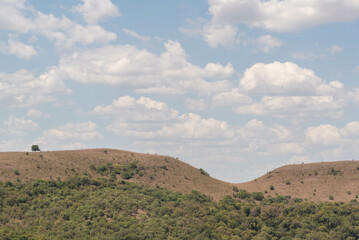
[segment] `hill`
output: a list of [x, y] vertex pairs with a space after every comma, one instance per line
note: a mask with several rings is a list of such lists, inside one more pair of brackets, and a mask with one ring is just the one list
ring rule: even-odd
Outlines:
[[[22, 181], [29, 181], [33, 179], [61, 179], [85, 173], [95, 177], [105, 176], [110, 177], [111, 173], [116, 175], [113, 169], [118, 168], [117, 177], [128, 178], [128, 181], [143, 185], [162, 187], [172, 191], [178, 191], [184, 193], [189, 193], [194, 189], [217, 200], [221, 199], [226, 195], [233, 195], [233, 185], [240, 189], [244, 189], [250, 192], [263, 192], [266, 196], [289, 195], [295, 198], [301, 198], [316, 202], [323, 201], [341, 201], [348, 202], [358, 198], [359, 192], [359, 161], [326, 162], [309, 164], [289, 165], [276, 169], [259, 178], [249, 182], [236, 184], [220, 181], [202, 173], [197, 169], [177, 159], [166, 156], [137, 153], [113, 149], [91, 149], [87, 150], [62, 151], [40, 152], [7, 152], [0, 153], [0, 181], [14, 181], [18, 179]], [[122, 168], [130, 168], [131, 163], [136, 163], [136, 169], [130, 169], [134, 174], [129, 177], [121, 175]]]
[[6, 152], [0, 153], [0, 181], [14, 181], [17, 179], [24, 181], [28, 181], [32, 179], [55, 180], [59, 178], [63, 180], [70, 176], [86, 173], [96, 177], [104, 176], [107, 172], [97, 171], [98, 167], [103, 167], [108, 163], [116, 165], [123, 166], [136, 162], [141, 174], [134, 174], [128, 181], [134, 182], [141, 185], [148, 185], [154, 187], [159, 186], [174, 191], [178, 191], [184, 193], [190, 193], [193, 189], [212, 197], [215, 201], [220, 199], [225, 195], [232, 194], [232, 184], [224, 182], [202, 174], [198, 169], [172, 157], [166, 156], [137, 153], [113, 149], [90, 149], [88, 150], [60, 151], [38, 152]]
[[[301, 198], [316, 202], [323, 201], [329, 201], [329, 196], [332, 196], [334, 201], [341, 201], [348, 202], [355, 199], [358, 199], [359, 191], [359, 161], [340, 161], [336, 162], [326, 162], [305, 164], [291, 165], [284, 166], [276, 169], [259, 178], [249, 182], [238, 184], [237, 186], [248, 191], [258, 191], [262, 192], [267, 191], [269, 195], [289, 195], [293, 197]], [[274, 190], [270, 190], [271, 185], [273, 186]]]

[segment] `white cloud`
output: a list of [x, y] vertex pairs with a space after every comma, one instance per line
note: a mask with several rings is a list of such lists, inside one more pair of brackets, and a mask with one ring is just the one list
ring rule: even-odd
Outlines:
[[342, 137], [354, 139], [352, 138], [359, 138], [359, 122], [357, 121], [352, 121], [354, 122], [349, 122], [344, 128], [340, 129], [340, 134]]
[[9, 120], [4, 121], [3, 124], [3, 129], [0, 129], [0, 133], [2, 134], [19, 136], [24, 135], [29, 131], [36, 131], [38, 128], [38, 124], [33, 121], [29, 119], [21, 118], [16, 118], [15, 116], [11, 115], [10, 115], [8, 119]]
[[[101, 26], [94, 24], [99, 20], [107, 16], [113, 16], [114, 13], [110, 6], [111, 2], [105, 1], [86, 1], [84, 5], [79, 5], [75, 8], [82, 13], [92, 24], [84, 26], [74, 22], [65, 16], [59, 18], [51, 14], [48, 15], [36, 10], [31, 6], [25, 6], [25, 0], [6, 0], [0, 2], [0, 8], [4, 14], [1, 14], [0, 19], [0, 29], [11, 30], [18, 32], [24, 33], [31, 31], [36, 34], [39, 33], [47, 38], [54, 43], [57, 48], [62, 49], [71, 48], [74, 44], [79, 43], [84, 45], [88, 45], [94, 43], [107, 43], [114, 40], [117, 38], [116, 34], [105, 30]], [[34, 52], [28, 46], [26, 50], [33, 53], [29, 55], [34, 55]], [[30, 18], [25, 17], [28, 11]], [[19, 55], [26, 59], [27, 55]], [[18, 44], [20, 43], [15, 42], [11, 44]], [[22, 48], [26, 47], [26, 46], [22, 45]]]
[[203, 119], [198, 115], [191, 113], [181, 115], [175, 110], [168, 107], [165, 103], [156, 101], [150, 98], [142, 97], [137, 100], [128, 96], [125, 96], [113, 101], [111, 105], [104, 106], [102, 105], [96, 106], [92, 113], [100, 115], [112, 116], [113, 122], [109, 125], [107, 129], [116, 133], [124, 135], [131, 138], [146, 140], [154, 139], [158, 140], [165, 139], [167, 141], [179, 141], [192, 139], [194, 140], [205, 139], [217, 139], [229, 137], [234, 133], [225, 122], [211, 118], [207, 119]]
[[116, 17], [120, 16], [117, 6], [116, 6], [109, 0], [100, 0], [102, 1], [94, 0], [82, 0], [83, 4], [80, 4], [73, 7], [73, 11], [80, 13], [83, 17], [86, 22], [90, 24], [96, 24], [100, 21], [106, 18], [112, 17]]
[[279, 63], [281, 62], [274, 62], [269, 64], [259, 63], [254, 64], [254, 65], [246, 70], [243, 76], [240, 80], [240, 87], [244, 89], [247, 92], [261, 94], [306, 95], [310, 95], [317, 94], [321, 86], [327, 84], [322, 80], [311, 70], [299, 67], [299, 66], [291, 62]]
[[94, 43], [107, 43], [117, 39], [116, 33], [108, 32], [98, 25], [93, 25], [83, 26], [74, 22], [66, 17], [67, 16], [62, 16], [62, 18], [58, 18], [51, 14], [48, 15], [40, 12], [38, 12], [35, 19], [33, 21], [36, 27], [35, 32], [38, 32], [46, 37], [55, 44], [56, 47], [62, 49], [71, 48], [74, 44], [79, 43], [84, 45], [88, 45]]
[[36, 77], [33, 73], [26, 70], [19, 70], [14, 73], [9, 74], [9, 73], [0, 72], [0, 98], [2, 105], [10, 106], [15, 107], [25, 107], [34, 106], [40, 103], [45, 102], [51, 102], [56, 100], [55, 96], [58, 94], [70, 93], [72, 91], [66, 87], [62, 80], [64, 77], [60, 70], [56, 67], [52, 67], [46, 72]]
[[24, 14], [25, 10], [26, 11], [30, 9], [25, 4], [26, 0], [2, 0], [0, 3], [1, 14], [0, 15], [0, 29], [20, 32], [25, 33], [32, 29], [34, 26], [30, 19], [25, 17]]
[[86, 147], [85, 142], [101, 140], [102, 136], [96, 129], [97, 127], [95, 123], [88, 121], [89, 122], [75, 123], [68, 123], [62, 126], [56, 127], [45, 131], [42, 136], [35, 140], [34, 143], [39, 144], [42, 150], [67, 149], [82, 148]]
[[316, 127], [309, 127], [306, 131], [306, 137], [309, 141], [310, 143], [329, 147], [335, 146], [339, 146], [341, 140], [338, 128], [332, 125], [328, 124], [324, 124]]
[[336, 119], [340, 118], [344, 115], [343, 108], [344, 104], [344, 100], [332, 97], [333, 96], [264, 96], [259, 103], [255, 103], [250, 105], [236, 107], [236, 112], [243, 114], [270, 115], [280, 117], [287, 117], [295, 119], [312, 118], [327, 118]]
[[231, 48], [234, 44], [236, 41], [236, 37], [238, 29], [235, 26], [227, 24], [223, 25], [216, 25], [208, 24], [210, 25], [206, 25], [203, 31], [203, 37], [204, 39], [210, 47], [215, 48], [219, 45], [220, 45], [226, 48]]
[[212, 104], [215, 106], [219, 106], [238, 105], [244, 105], [251, 104], [253, 101], [250, 97], [244, 94], [240, 93], [238, 88], [233, 88], [232, 90], [227, 92], [223, 92], [217, 93], [212, 96]]
[[75, 52], [71, 55], [63, 55], [60, 60], [60, 68], [72, 79], [84, 83], [98, 83], [127, 88], [132, 88], [141, 93], [147, 92], [158, 93], [162, 93], [167, 90], [180, 94], [187, 91], [214, 92], [222, 91], [230, 88], [231, 84], [228, 80], [206, 81], [205, 78], [228, 78], [232, 76], [234, 72], [233, 66], [229, 63], [225, 66], [215, 63], [210, 63], [204, 68], [191, 64], [187, 59], [187, 54], [178, 42], [168, 41], [165, 45], [166, 50], [159, 55], [147, 51], [143, 49], [142, 50], [130, 45], [124, 45], [108, 46], [100, 48]]
[[166, 103], [156, 101], [150, 98], [142, 97], [136, 100], [136, 99], [129, 96], [123, 96], [113, 100], [111, 105], [97, 105], [92, 112], [94, 114], [107, 117], [111, 117], [113, 120], [111, 124], [107, 128], [107, 129], [116, 133], [123, 134], [127, 136], [141, 136], [142, 133], [144, 138], [146, 132], [160, 129], [163, 124], [175, 121], [178, 119], [178, 112], [175, 110], [168, 107]]
[[228, 49], [232, 48], [235, 44], [239, 43], [238, 33], [238, 29], [236, 26], [229, 24], [215, 24], [208, 22], [202, 18], [197, 18], [193, 20], [187, 20], [189, 27], [179, 27], [179, 31], [185, 34], [190, 37], [201, 37], [210, 47], [215, 48], [221, 46]]
[[278, 47], [279, 47], [283, 44], [282, 43], [279, 39], [275, 38], [270, 35], [265, 35], [258, 37], [254, 42], [258, 48], [264, 52], [268, 53], [271, 49]]
[[4, 54], [12, 54], [16, 56], [21, 59], [25, 59], [28, 60], [33, 56], [37, 55], [38, 54], [36, 50], [31, 46], [23, 43], [17, 40], [14, 35], [10, 34], [9, 35], [8, 44], [2, 43], [0, 41], [0, 52]]
[[231, 0], [209, 0], [209, 11], [213, 17], [212, 21], [217, 24], [243, 23], [253, 27], [260, 27], [270, 31], [285, 32], [290, 32], [326, 23], [337, 22], [352, 21], [359, 18], [359, 3], [355, 0], [336, 0], [330, 1], [314, 0], [310, 1], [294, 0], [285, 0], [281, 1], [273, 0], [267, 1], [255, 0], [249, 1], [239, 0], [235, 1]]
[[123, 28], [122, 30], [128, 35], [133, 37], [142, 41], [147, 41], [151, 40], [151, 38], [146, 36], [143, 36], [134, 31], [129, 29]]
[[311, 70], [302, 68], [295, 64], [290, 62], [282, 63], [278, 62], [274, 62], [269, 64], [258, 63], [247, 69], [240, 80], [239, 86], [241, 91], [250, 95], [262, 95], [260, 102], [255, 103], [248, 105], [243, 105], [236, 108], [236, 112], [243, 114], [248, 114], [269, 115], [280, 117], [309, 118], [311, 117], [320, 118], [339, 118], [343, 116], [343, 107], [347, 104], [348, 94], [341, 82], [337, 81], [327, 82], [321, 79]]
[[29, 109], [26, 115], [27, 117], [34, 118], [49, 118], [50, 116], [49, 114], [41, 112], [40, 110], [36, 109], [32, 109], [34, 108], [30, 109]]

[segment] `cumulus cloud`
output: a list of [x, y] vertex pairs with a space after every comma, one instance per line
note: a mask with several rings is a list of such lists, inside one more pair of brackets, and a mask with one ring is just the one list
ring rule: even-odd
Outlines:
[[8, 119], [3, 122], [3, 126], [2, 130], [0, 127], [0, 133], [4, 135], [21, 136], [26, 134], [26, 132], [32, 131], [36, 131], [38, 128], [38, 124], [33, 121], [29, 119], [23, 118], [25, 117], [19, 118], [18, 118], [12, 115], [10, 115]]
[[279, 47], [283, 44], [282, 43], [279, 39], [275, 38], [270, 35], [264, 35], [259, 37], [258, 37], [254, 42], [258, 49], [262, 50], [262, 51], [267, 53], [272, 49], [278, 47]]
[[212, 118], [207, 119], [203, 119], [198, 115], [191, 113], [180, 115], [177, 110], [169, 108], [165, 103], [156, 101], [150, 98], [142, 97], [137, 100], [129, 96], [125, 96], [113, 101], [111, 105], [106, 106], [102, 105], [96, 106], [92, 112], [94, 114], [103, 115], [112, 117], [113, 121], [106, 129], [126, 136], [131, 138], [146, 139], [166, 139], [166, 141], [179, 141], [189, 139], [197, 140], [206, 138], [211, 139], [221, 138], [230, 136], [232, 132], [226, 123]]
[[0, 15], [0, 29], [5, 30], [15, 31], [18, 32], [25, 33], [32, 29], [34, 26], [30, 19], [24, 16], [26, 11], [27, 12], [30, 8], [25, 5], [26, 0], [2, 0], [0, 3], [1, 14]]
[[0, 72], [0, 96], [1, 104], [3, 105], [15, 107], [27, 107], [36, 105], [43, 102], [52, 102], [56, 100], [55, 96], [59, 94], [63, 94], [72, 92], [64, 84], [62, 80], [64, 79], [63, 73], [56, 67], [51, 67], [48, 71], [36, 77], [32, 72], [23, 69], [19, 70], [14, 73], [8, 73]]
[[88, 121], [89, 122], [75, 123], [68, 123], [62, 126], [57, 127], [44, 131], [43, 135], [34, 141], [34, 143], [38, 144], [43, 147], [41, 148], [46, 150], [65, 149], [84, 148], [86, 142], [100, 140], [102, 139], [102, 135], [96, 130], [97, 127], [95, 123]]
[[324, 124], [316, 127], [311, 127], [306, 130], [306, 136], [309, 141], [314, 144], [326, 146], [330, 147], [331, 146], [336, 146], [340, 145], [340, 138], [339, 129], [336, 127], [329, 124]]
[[208, 22], [202, 18], [197, 18], [194, 20], [187, 20], [189, 27], [183, 27], [179, 28], [179, 31], [185, 34], [190, 37], [200, 37], [212, 48], [216, 48], [219, 46], [221, 46], [228, 49], [232, 48], [235, 44], [239, 42], [238, 29], [237, 27], [231, 24], [213, 24], [212, 22]]
[[279, 117], [285, 117], [306, 118], [310, 117], [325, 118], [339, 118], [343, 116], [343, 108], [347, 102], [348, 97], [347, 92], [341, 82], [337, 81], [327, 82], [321, 79], [311, 70], [302, 68], [295, 64], [290, 62], [282, 63], [278, 62], [274, 62], [269, 64], [258, 63], [247, 69], [240, 80], [239, 85], [241, 91], [251, 95], [262, 95], [260, 102], [237, 107], [236, 112], [243, 114], [252, 114], [265, 115], [269, 114]]
[[94, 43], [107, 43], [117, 39], [116, 33], [108, 32], [99, 25], [92, 25], [84, 26], [74, 22], [65, 16], [59, 18], [51, 14], [48, 15], [37, 11], [37, 15], [33, 22], [36, 27], [33, 31], [40, 33], [46, 37], [55, 44], [56, 47], [62, 49], [71, 48], [74, 44], [79, 43], [84, 45], [88, 45]]
[[209, 24], [204, 28], [203, 33], [203, 37], [204, 39], [210, 47], [215, 48], [219, 45], [220, 45], [226, 48], [231, 48], [234, 44], [236, 41], [236, 37], [238, 29], [235, 26], [227, 24], [223, 25], [215, 25]]
[[294, 63], [290, 62], [281, 63], [279, 62], [274, 62], [269, 64], [259, 63], [254, 64], [253, 66], [245, 70], [245, 72], [240, 80], [239, 86], [247, 92], [261, 94], [302, 95], [307, 95], [316, 94], [316, 92], [320, 90], [322, 85], [326, 83], [318, 77], [312, 70], [302, 68]]
[[259, 103], [255, 103], [250, 105], [236, 107], [236, 110], [238, 113], [245, 114], [270, 115], [278, 117], [292, 117], [295, 119], [302, 118], [327, 118], [336, 119], [340, 118], [344, 115], [343, 108], [344, 104], [344, 100], [335, 98], [331, 96], [264, 96]]
[[9, 37], [8, 42], [7, 44], [3, 43], [0, 42], [0, 52], [4, 54], [12, 54], [16, 56], [21, 59], [29, 60], [32, 56], [34, 56], [38, 54], [36, 50], [31, 46], [18, 41], [14, 35], [10, 34]]
[[109, 0], [103, 0], [99, 1], [95, 0], [82, 0], [83, 3], [75, 6], [73, 7], [73, 11], [81, 14], [86, 22], [90, 24], [96, 24], [100, 21], [106, 18], [112, 17], [116, 17], [120, 16], [117, 6], [116, 6]]
[[[231, 88], [231, 83], [227, 80], [222, 80], [230, 77], [234, 74], [234, 69], [230, 63], [224, 66], [218, 63], [209, 63], [204, 68], [194, 65], [187, 60], [187, 54], [178, 42], [168, 41], [164, 45], [167, 50], [158, 55], [150, 52], [144, 49], [139, 49], [134, 46], [128, 45], [111, 45], [100, 48], [80, 51], [75, 52], [71, 55], [62, 55], [59, 66], [72, 79], [84, 83], [98, 83], [127, 88], [131, 88], [141, 93], [171, 93], [182, 94], [187, 91], [210, 92], [216, 92], [225, 90]], [[204, 79], [219, 79], [218, 81], [207, 81]]]
[[341, 0], [327, 1], [315, 0], [311, 1], [291, 0], [278, 1], [274, 0], [267, 1], [257, 0], [248, 1], [244, 0], [209, 0], [209, 12], [213, 16], [212, 21], [217, 24], [243, 23], [253, 27], [259, 27], [270, 31], [285, 32], [291, 32], [327, 23], [336, 22], [352, 21], [359, 18], [359, 5], [357, 1], [353, 0]]
[[[84, 45], [88, 45], [94, 43], [107, 43], [116, 39], [117, 38], [116, 33], [108, 32], [100, 26], [95, 23], [107, 16], [113, 16], [114, 12], [110, 6], [111, 2], [107, 1], [92, 1], [86, 0], [83, 5], [78, 5], [75, 9], [83, 14], [90, 24], [86, 26], [76, 23], [65, 16], [57, 17], [52, 14], [45, 14], [30, 7], [25, 5], [25, 0], [6, 0], [0, 2], [0, 7], [3, 13], [0, 17], [0, 29], [17, 31], [15, 32], [25, 33], [30, 31], [35, 34], [40, 34], [44, 36], [54, 43], [57, 48], [62, 49], [71, 48], [74, 44], [79, 43]], [[19, 56], [26, 59], [35, 54], [34, 49], [15, 40], [10, 40], [8, 48], [17, 44], [17, 48], [21, 47], [28, 52], [26, 53], [16, 52], [18, 57]], [[30, 16], [29, 18], [25, 17], [26, 14]], [[15, 51], [13, 46], [12, 51]]]
[[354, 122], [349, 122], [346, 126], [341, 129], [340, 130], [340, 135], [343, 137], [352, 139], [353, 138], [358, 138], [359, 136], [359, 122], [357, 121], [352, 121]]

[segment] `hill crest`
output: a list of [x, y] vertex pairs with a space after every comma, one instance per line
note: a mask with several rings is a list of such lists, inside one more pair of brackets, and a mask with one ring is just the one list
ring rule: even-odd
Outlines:
[[285, 195], [306, 199], [310, 201], [329, 201], [330, 195], [336, 201], [342, 201], [347, 202], [358, 198], [359, 192], [359, 161], [348, 161], [328, 162], [293, 165], [287, 165], [273, 170], [261, 177], [245, 183], [229, 183], [207, 176], [192, 166], [172, 157], [167, 156], [138, 153], [114, 149], [87, 149], [83, 150], [60, 151], [38, 152], [0, 152], [0, 181], [13, 181], [17, 180], [26, 181], [33, 179], [64, 179], [70, 176], [85, 173], [95, 177], [100, 177], [102, 173], [95, 169], [106, 164], [128, 165], [132, 162], [136, 162], [142, 174], [135, 174], [129, 181], [144, 185], [162, 187], [174, 191], [186, 193], [196, 190], [211, 197], [216, 200], [222, 199], [226, 195], [233, 195], [233, 186], [252, 192], [263, 192], [266, 196]]

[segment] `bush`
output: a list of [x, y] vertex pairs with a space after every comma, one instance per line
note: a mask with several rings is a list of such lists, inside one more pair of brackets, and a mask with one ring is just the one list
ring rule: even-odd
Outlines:
[[291, 183], [288, 179], [286, 182], [286, 185], [290, 185]]
[[329, 197], [329, 200], [334, 200], [334, 198], [331, 194]]
[[235, 192], [239, 192], [239, 190], [237, 186], [233, 186], [233, 191]]
[[19, 169], [15, 169], [14, 172], [15, 175], [20, 175], [19, 171], [17, 170]]
[[209, 172], [208, 174], [204, 169], [200, 168], [199, 170], [201, 174], [205, 176], [209, 176]]
[[233, 197], [243, 199], [247, 199], [251, 197], [250, 193], [249, 193], [245, 190], [239, 190], [239, 191], [238, 193], [234, 193], [233, 196]]
[[31, 150], [37, 152], [35, 151], [40, 151], [40, 149], [38, 145], [32, 145], [31, 148]]
[[270, 190], [274, 190], [275, 189], [273, 185], [270, 185]]
[[253, 199], [257, 200], [258, 201], [262, 201], [264, 198], [264, 194], [261, 192], [253, 192], [252, 195]]
[[330, 171], [327, 173], [334, 176], [339, 175], [341, 175], [341, 171], [340, 170], [336, 170], [333, 166]]

